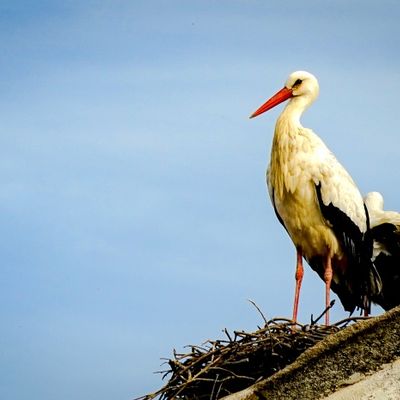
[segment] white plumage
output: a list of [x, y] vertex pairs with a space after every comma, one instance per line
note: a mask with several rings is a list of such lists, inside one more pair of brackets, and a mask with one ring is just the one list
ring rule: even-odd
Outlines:
[[384, 211], [384, 200], [382, 194], [378, 192], [371, 192], [364, 196], [364, 202], [369, 212], [370, 220], [370, 225], [372, 229], [382, 224], [386, 223], [390, 223], [400, 227], [400, 213], [395, 211]]
[[[379, 277], [376, 273], [370, 259], [367, 255], [372, 246], [365, 237], [368, 227], [368, 219], [361, 194], [351, 177], [319, 137], [309, 129], [303, 127], [300, 122], [300, 118], [305, 109], [318, 97], [319, 87], [316, 77], [304, 71], [298, 71], [291, 74], [282, 89], [255, 112], [251, 117], [261, 114], [285, 100], [290, 99], [276, 123], [267, 178], [268, 190], [278, 218], [284, 226], [297, 249], [296, 284], [293, 319], [297, 320], [297, 308], [300, 289], [303, 273], [302, 256], [326, 283], [326, 306], [329, 306], [329, 293], [331, 287], [339, 296], [346, 310], [352, 311], [357, 306], [369, 311], [371, 296], [379, 292], [380, 288]], [[325, 324], [329, 324], [329, 316], [327, 312]]]

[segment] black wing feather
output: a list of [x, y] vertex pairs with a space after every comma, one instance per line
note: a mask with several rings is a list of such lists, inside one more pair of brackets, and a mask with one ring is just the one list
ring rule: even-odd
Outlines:
[[376, 256], [374, 263], [382, 280], [382, 291], [378, 295], [373, 297], [372, 300], [386, 310], [390, 309], [399, 305], [400, 301], [400, 233], [398, 228], [395, 224], [387, 223], [383, 223], [371, 229], [371, 233], [372, 239], [380, 244], [385, 250]]
[[[336, 236], [344, 247], [348, 256], [358, 264], [361, 259], [362, 255], [364, 234], [363, 234], [358, 226], [342, 211], [331, 203], [325, 205], [322, 199], [321, 184], [319, 183], [316, 187], [316, 191], [319, 204], [323, 217], [329, 222]], [[371, 244], [370, 254], [372, 255], [372, 242]]]
[[[332, 289], [337, 292], [343, 303], [346, 309], [350, 310], [356, 306], [366, 309], [369, 313], [370, 307], [370, 301], [372, 294], [379, 292], [380, 288], [380, 277], [371, 261], [373, 248], [372, 239], [370, 234], [369, 219], [369, 213], [364, 205], [366, 216], [367, 226], [367, 230], [364, 234], [357, 225], [342, 211], [331, 203], [327, 205], [322, 201], [321, 182], [316, 186], [316, 193], [321, 212], [323, 216], [330, 224], [333, 231], [346, 254], [349, 262], [345, 278], [345, 284], [352, 293], [348, 294], [346, 288], [333, 284]], [[349, 299], [353, 298], [353, 302]], [[354, 302], [352, 305], [348, 303]]]

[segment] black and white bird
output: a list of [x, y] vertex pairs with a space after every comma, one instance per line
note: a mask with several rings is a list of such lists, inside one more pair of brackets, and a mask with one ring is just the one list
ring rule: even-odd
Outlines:
[[[330, 303], [330, 288], [337, 294], [345, 309], [351, 312], [357, 307], [364, 309], [365, 313], [369, 313], [372, 296], [378, 296], [381, 289], [381, 281], [371, 260], [372, 254], [372, 241], [369, 235], [369, 217], [361, 195], [352, 178], [319, 137], [311, 130], [302, 126], [300, 122], [301, 115], [313, 102], [319, 94], [319, 86], [316, 77], [306, 71], [296, 71], [289, 76], [283, 88], [252, 114], [250, 118], [257, 116], [286, 100], [290, 100], [277, 120], [273, 139], [270, 162], [267, 171], [267, 183], [270, 197], [277, 216], [291, 238], [297, 250], [296, 283], [293, 311], [293, 320], [297, 321], [298, 303], [303, 274], [303, 257], [325, 282], [325, 304], [327, 308]], [[329, 311], [325, 316], [325, 323], [329, 325]]]
[[371, 192], [364, 197], [364, 201], [367, 207], [370, 217], [371, 235], [373, 242], [373, 255], [372, 260], [377, 269], [382, 281], [382, 291], [377, 295], [373, 296], [372, 300], [386, 310], [390, 309], [400, 304], [400, 213], [393, 211], [385, 211], [383, 196], [377, 192]]

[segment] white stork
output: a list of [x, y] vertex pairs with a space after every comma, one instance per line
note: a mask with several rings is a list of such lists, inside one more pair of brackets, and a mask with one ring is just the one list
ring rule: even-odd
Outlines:
[[373, 255], [372, 260], [382, 280], [382, 291], [377, 295], [372, 297], [372, 300], [386, 310], [394, 307], [400, 304], [400, 213], [393, 211], [385, 211], [383, 196], [377, 192], [371, 192], [364, 197], [364, 201], [367, 207], [370, 217], [371, 231], [371, 236], [373, 240]]
[[[365, 313], [370, 312], [370, 298], [380, 292], [380, 279], [371, 261], [372, 243], [367, 234], [369, 227], [368, 215], [360, 192], [348, 173], [318, 136], [309, 129], [303, 127], [300, 122], [300, 117], [308, 106], [317, 98], [319, 91], [318, 80], [311, 74], [304, 71], [298, 71], [291, 74], [287, 80], [285, 86], [249, 117], [255, 117], [289, 99], [288, 103], [276, 122], [269, 166], [267, 170], [267, 181], [270, 197], [278, 218], [287, 231], [297, 249], [296, 283], [293, 313], [293, 320], [297, 322], [298, 303], [303, 274], [303, 257], [325, 282], [325, 303], [327, 308], [330, 303], [330, 289], [337, 293], [345, 309], [351, 312], [357, 307], [363, 308]], [[325, 316], [325, 323], [329, 325], [329, 311]]]

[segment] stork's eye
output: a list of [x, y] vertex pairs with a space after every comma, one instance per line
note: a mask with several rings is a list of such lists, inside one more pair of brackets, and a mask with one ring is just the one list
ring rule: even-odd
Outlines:
[[301, 84], [302, 82], [302, 80], [301, 79], [297, 79], [294, 84], [293, 86], [297, 86]]

